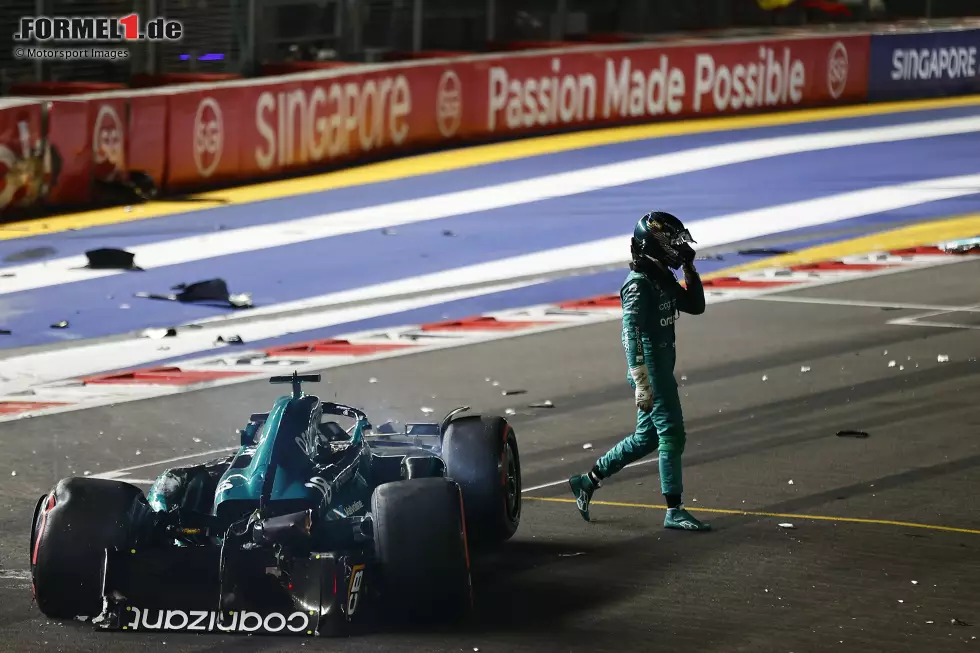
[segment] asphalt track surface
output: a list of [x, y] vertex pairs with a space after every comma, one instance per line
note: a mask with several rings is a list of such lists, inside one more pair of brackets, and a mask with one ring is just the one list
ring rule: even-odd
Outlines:
[[[33, 608], [26, 576], [29, 520], [36, 498], [62, 476], [144, 465], [133, 474], [150, 479], [166, 466], [147, 463], [234, 444], [233, 431], [251, 411], [265, 409], [278, 392], [266, 383], [247, 384], [1, 424], [0, 441], [17, 475], [0, 485], [0, 650], [21, 651], [534, 651], [961, 651], [980, 647], [980, 513], [974, 497], [980, 478], [980, 361], [980, 313], [963, 311], [930, 318], [966, 328], [893, 325], [889, 320], [925, 314], [902, 303], [977, 307], [980, 260], [712, 306], [704, 316], [679, 320], [678, 365], [689, 431], [685, 470], [686, 504], [716, 526], [711, 534], [663, 531], [656, 463], [628, 468], [597, 493], [592, 524], [579, 518], [562, 481], [573, 472], [587, 470], [597, 455], [631, 430], [634, 416], [616, 321], [335, 369], [317, 393], [337, 397], [382, 416], [421, 419], [421, 405], [438, 413], [464, 403], [494, 414], [513, 407], [524, 471], [525, 511], [519, 533], [500, 553], [476, 562], [477, 619], [465, 630], [439, 633], [381, 633], [340, 640], [204, 635], [95, 634], [86, 624], [49, 622]], [[836, 436], [842, 428], [867, 431], [866, 440]], [[547, 398], [555, 404], [550, 410], [526, 407]], [[828, 300], [820, 303], [793, 303], [799, 296]], [[515, 388], [527, 394], [502, 396]]]

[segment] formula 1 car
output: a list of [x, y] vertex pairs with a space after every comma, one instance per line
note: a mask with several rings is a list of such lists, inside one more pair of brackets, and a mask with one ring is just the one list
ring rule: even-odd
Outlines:
[[[389, 619], [463, 618], [474, 606], [469, 572], [470, 548], [499, 545], [516, 533], [521, 515], [521, 467], [515, 431], [504, 418], [463, 414], [469, 407], [454, 409], [439, 423], [410, 424], [398, 432], [390, 422], [374, 428], [363, 411], [304, 393], [302, 383], [320, 381], [320, 375], [295, 374], [270, 378], [272, 383], [292, 383], [292, 393], [277, 399], [269, 413], [255, 414], [240, 432], [240, 446], [232, 456], [199, 465], [168, 470], [158, 477], [146, 497], [138, 487], [120, 481], [81, 477], [63, 479], [37, 502], [31, 531], [30, 552], [34, 597], [41, 612], [55, 619], [87, 618], [101, 630], [218, 632], [341, 635], [353, 632], [365, 613]], [[332, 417], [354, 422], [347, 430]]]

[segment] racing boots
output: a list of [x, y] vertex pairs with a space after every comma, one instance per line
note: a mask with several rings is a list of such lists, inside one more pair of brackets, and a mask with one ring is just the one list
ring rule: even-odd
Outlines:
[[697, 519], [684, 509], [683, 503], [673, 508], [668, 508], [664, 521], [664, 527], [670, 529], [702, 531], [707, 531], [711, 529], [710, 524], [702, 522]]
[[572, 492], [576, 500], [576, 505], [581, 515], [586, 521], [590, 521], [589, 506], [594, 491], [601, 486], [601, 482], [590, 474], [573, 475], [568, 481]]

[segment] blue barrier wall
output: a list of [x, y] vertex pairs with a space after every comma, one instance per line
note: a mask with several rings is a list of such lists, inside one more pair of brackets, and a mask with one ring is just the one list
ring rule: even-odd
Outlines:
[[884, 34], [872, 36], [869, 70], [869, 99], [873, 101], [969, 94], [980, 92], [980, 29], [904, 34]]

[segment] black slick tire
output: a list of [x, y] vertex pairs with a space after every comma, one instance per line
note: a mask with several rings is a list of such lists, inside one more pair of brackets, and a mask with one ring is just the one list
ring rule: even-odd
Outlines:
[[467, 529], [473, 547], [499, 544], [511, 538], [518, 529], [522, 510], [520, 457], [515, 431], [503, 417], [475, 415], [454, 419], [447, 428], [443, 440], [443, 457], [446, 462], [448, 476], [460, 484], [462, 489], [467, 520]]
[[467, 617], [472, 609], [472, 597], [467, 540], [461, 494], [458, 484], [444, 478], [422, 478], [383, 484], [377, 487], [372, 496], [375, 553], [378, 563], [382, 607], [387, 620], [397, 623], [431, 623], [435, 621], [451, 623]]
[[130, 544], [135, 503], [145, 501], [142, 491], [137, 487], [120, 481], [75, 477], [61, 480], [51, 492], [38, 501], [32, 526], [30, 547], [32, 582], [35, 599], [42, 613], [53, 619], [72, 619], [79, 616], [94, 617], [101, 612], [105, 549], [122, 549]]

